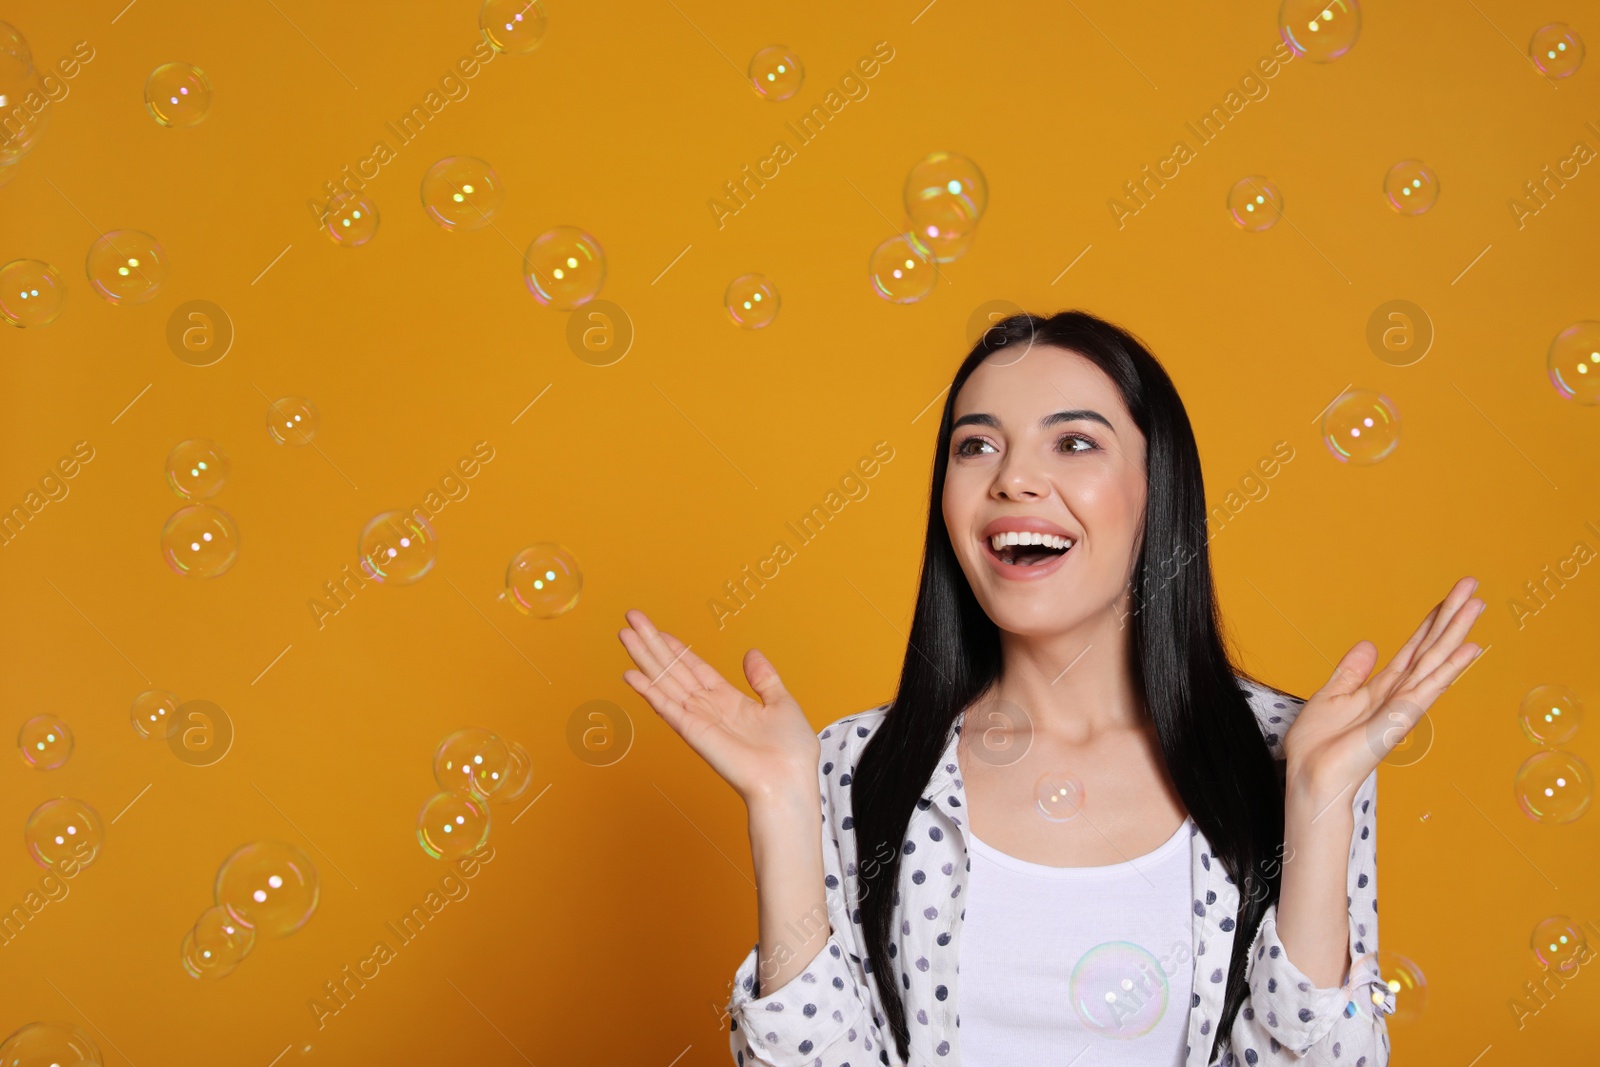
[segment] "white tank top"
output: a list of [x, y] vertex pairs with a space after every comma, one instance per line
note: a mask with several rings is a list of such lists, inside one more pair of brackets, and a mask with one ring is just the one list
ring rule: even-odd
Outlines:
[[963, 1067], [1069, 1067], [1139, 1067], [1183, 1064], [1193, 977], [1191, 918], [1191, 820], [1187, 816], [1174, 835], [1150, 854], [1110, 866], [1061, 868], [1032, 863], [1004, 854], [966, 830], [972, 865], [958, 952], [960, 1048]]

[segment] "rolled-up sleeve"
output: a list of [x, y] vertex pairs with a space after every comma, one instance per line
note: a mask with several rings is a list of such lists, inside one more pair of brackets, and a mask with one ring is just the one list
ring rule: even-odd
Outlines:
[[831, 931], [826, 943], [799, 974], [777, 989], [763, 990], [758, 971], [759, 945], [753, 946], [737, 969], [728, 1005], [731, 1051], [738, 1067], [867, 1067], [890, 1062], [872, 999], [873, 988], [863, 966], [854, 832], [850, 832], [848, 770], [837, 765], [845, 758], [841, 724], [835, 724], [819, 733], [821, 802], [825, 899]]
[[1351, 804], [1355, 818], [1348, 874], [1350, 973], [1344, 986], [1318, 987], [1293, 963], [1277, 934], [1277, 904], [1270, 905], [1259, 927], [1248, 956], [1248, 997], [1235, 1024], [1230, 1041], [1236, 1060], [1251, 1066], [1262, 1061], [1309, 1058], [1313, 1061], [1365, 1067], [1385, 1067], [1390, 1057], [1386, 1018], [1396, 1010], [1396, 995], [1381, 975], [1375, 958], [1378, 947], [1376, 887], [1376, 770], [1363, 783]]

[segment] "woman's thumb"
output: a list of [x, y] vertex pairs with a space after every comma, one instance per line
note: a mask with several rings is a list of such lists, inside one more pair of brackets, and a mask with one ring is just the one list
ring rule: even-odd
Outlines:
[[788, 697], [787, 692], [772, 664], [759, 650], [750, 649], [744, 658], [743, 667], [747, 680], [766, 706]]

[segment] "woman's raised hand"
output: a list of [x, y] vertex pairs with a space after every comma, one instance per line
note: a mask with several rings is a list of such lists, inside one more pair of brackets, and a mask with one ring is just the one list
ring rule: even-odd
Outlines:
[[678, 639], [657, 629], [641, 611], [629, 610], [625, 616], [629, 624], [618, 636], [637, 667], [624, 672], [623, 679], [747, 802], [809, 795], [818, 789], [817, 770], [821, 744], [803, 712], [784, 687], [771, 663], [758, 651], [751, 649], [743, 660], [744, 674], [760, 699], [753, 699], [731, 684]]

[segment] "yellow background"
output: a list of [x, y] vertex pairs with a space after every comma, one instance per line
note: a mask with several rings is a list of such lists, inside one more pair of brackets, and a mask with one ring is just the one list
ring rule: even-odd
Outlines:
[[[1539, 682], [1570, 684], [1600, 716], [1594, 646], [1600, 586], [1591, 564], [1520, 630], [1507, 602], [1600, 522], [1596, 410], [1560, 399], [1545, 378], [1545, 347], [1569, 323], [1600, 317], [1592, 258], [1600, 191], [1592, 163], [1519, 232], [1506, 201], [1600, 123], [1596, 61], [1555, 86], [1529, 68], [1524, 46], [1544, 21], [1566, 20], [1600, 47], [1600, 3], [1370, 4], [1359, 44], [1332, 65], [1295, 61], [1121, 231], [1105, 204], [1277, 44], [1275, 5], [858, 3], [550, 5], [549, 37], [532, 56], [496, 56], [367, 189], [383, 220], [370, 245], [346, 250], [317, 234], [306, 204], [479, 41], [475, 5], [109, 3], [10, 6], [42, 66], [86, 39], [95, 51], [0, 202], [0, 256], [56, 263], [70, 290], [59, 322], [1, 334], [0, 502], [8, 508], [81, 439], [97, 456], [0, 556], [7, 730], [38, 711], [60, 712], [76, 731], [77, 753], [56, 772], [0, 763], [0, 905], [18, 902], [41, 878], [20, 844], [25, 816], [48, 795], [80, 796], [112, 819], [105, 852], [0, 955], [0, 1033], [35, 1019], [72, 1019], [97, 1038], [110, 1065], [292, 1062], [349, 1063], [728, 1063], [721, 1004], [756, 926], [742, 805], [622, 681], [621, 612], [637, 605], [731, 676], [748, 646], [766, 650], [818, 727], [891, 696], [915, 587], [935, 417], [922, 417], [964, 353], [967, 317], [986, 300], [1096, 311], [1137, 331], [1172, 371], [1196, 426], [1213, 503], [1284, 439], [1296, 456], [1213, 542], [1222, 601], [1243, 661], [1270, 682], [1307, 696], [1355, 640], [1372, 637], [1386, 657], [1458, 575], [1481, 578], [1487, 654], [1433, 710], [1438, 738], [1422, 762], [1381, 771], [1382, 946], [1417, 961], [1429, 984], [1421, 1019], [1390, 1026], [1399, 1063], [1569, 1063], [1594, 1047], [1600, 980], [1586, 969], [1519, 1031], [1507, 1004], [1538, 972], [1528, 935], [1549, 914], [1598, 920], [1596, 813], [1564, 827], [1531, 823], [1512, 800], [1513, 772], [1535, 749], [1516, 724], [1520, 696]], [[493, 829], [494, 862], [320, 1032], [307, 1003], [445, 873], [413, 837], [437, 740], [472, 723], [524, 742], [534, 759], [533, 808]], [[296, 841], [318, 861], [323, 901], [306, 929], [256, 950], [226, 981], [198, 984], [179, 968], [178, 949], [231, 849], [262, 837]], [[988, 174], [992, 201], [973, 248], [919, 305], [886, 304], [866, 284], [867, 254], [900, 224], [899, 188], [911, 164], [937, 148], [968, 153]], [[560, 223], [586, 227], [609, 255], [605, 297], [628, 309], [638, 340], [616, 366], [586, 366], [565, 346], [566, 315], [536, 304], [518, 276], [526, 242]], [[368, 587], [319, 631], [307, 603], [348, 562], [370, 515], [416, 503], [480, 440], [496, 455], [438, 517], [439, 564], [414, 587]], [[190, 436], [217, 439], [234, 461], [218, 503], [243, 531], [238, 564], [213, 581], [180, 579], [161, 562], [158, 533], [179, 502], [163, 481], [167, 450]], [[870, 488], [720, 631], [706, 603], [882, 439], [897, 451]], [[881, 40], [896, 52], [856, 101], [719, 232], [706, 203]], [[150, 684], [222, 705], [238, 733], [225, 760], [191, 768], [129, 729], [128, 702]], [[424, 217], [417, 190], [426, 167], [452, 153], [489, 159], [509, 190], [495, 229], [449, 234]], [[149, 231], [171, 257], [166, 288], [148, 305], [116, 308], [91, 293], [82, 265], [97, 228]], [[1347, 383], [1384, 390], [1402, 414], [1399, 450], [1369, 469], [1336, 463], [1319, 440], [1315, 416]], [[495, 600], [510, 556], [538, 540], [565, 544], [586, 576], [577, 609], [551, 622], [520, 617]], [[212, 114], [192, 130], [158, 127], [141, 102], [148, 71], [174, 59], [204, 68], [217, 89]], [[186, 299], [217, 301], [238, 330], [224, 361], [195, 369], [166, 349], [166, 317]], [[1438, 333], [1423, 362], [1392, 368], [1366, 349], [1367, 315], [1395, 297], [1423, 305]], [[638, 736], [615, 767], [586, 766], [566, 745], [568, 716], [593, 698], [619, 702]], [[778, 41], [803, 57], [807, 84], [789, 102], [764, 102], [740, 81], [749, 56]], [[1291, 224], [1245, 234], [1222, 208], [1229, 184], [1253, 173], [1280, 185]], [[727, 281], [749, 270], [769, 275], [784, 301], [770, 329], [740, 331], [720, 307]], [[1444, 193], [1428, 215], [1399, 217], [1380, 194], [1385, 170], [1405, 157], [1433, 165]], [[263, 399], [295, 393], [321, 408], [320, 454], [269, 441]], [[1569, 747], [1599, 759], [1592, 720]]]

